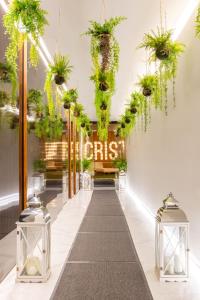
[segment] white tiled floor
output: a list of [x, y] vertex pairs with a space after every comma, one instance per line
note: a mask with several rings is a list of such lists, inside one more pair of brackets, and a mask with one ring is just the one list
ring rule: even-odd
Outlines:
[[190, 281], [186, 283], [160, 283], [156, 276], [154, 267], [155, 265], [154, 229], [154, 219], [143, 209], [135, 202], [133, 198], [129, 195], [125, 193], [118, 193], [120, 201], [129, 226], [134, 243], [150, 288], [153, 296], [154, 300], [200, 300], [200, 269], [191, 262], [190, 273]]
[[[92, 192], [87, 191], [81, 191], [76, 197], [68, 201], [64, 206], [62, 210], [58, 215], [56, 219], [52, 225], [52, 254], [51, 259], [52, 265], [51, 269], [52, 269], [51, 275], [49, 281], [46, 283], [15, 283], [15, 279], [16, 275], [15, 268], [11, 271], [5, 279], [0, 285], [0, 300], [34, 300], [36, 299], [49, 300], [58, 279], [68, 255], [69, 252], [77, 233], [90, 201]], [[49, 210], [55, 209], [50, 207]], [[51, 203], [54, 205], [54, 202]]]
[[[82, 220], [89, 204], [91, 197], [91, 192], [85, 192], [81, 191], [75, 198], [67, 202], [52, 225], [52, 273], [48, 282], [44, 284], [33, 284], [15, 283], [15, 278], [16, 274], [14, 268], [0, 285], [0, 300], [31, 300], [36, 299], [49, 300], [61, 272]], [[154, 267], [155, 263], [154, 256], [154, 219], [138, 206], [130, 196], [124, 193], [119, 193], [120, 200], [131, 232], [132, 237], [151, 290], [154, 300], [200, 300], [200, 270], [192, 263], [191, 270], [191, 280], [187, 283], [160, 283], [155, 275]], [[144, 299], [136, 299], [140, 300]]]

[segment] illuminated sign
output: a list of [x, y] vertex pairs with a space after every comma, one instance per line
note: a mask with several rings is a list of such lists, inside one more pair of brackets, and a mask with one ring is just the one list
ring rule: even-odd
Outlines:
[[87, 142], [83, 145], [84, 153], [84, 157], [87, 159], [93, 159], [96, 161], [107, 161], [111, 160], [111, 161], [116, 159], [123, 154], [124, 154], [125, 145], [123, 140], [119, 141], [114, 141], [106, 142], [94, 141], [93, 143], [91, 142]]

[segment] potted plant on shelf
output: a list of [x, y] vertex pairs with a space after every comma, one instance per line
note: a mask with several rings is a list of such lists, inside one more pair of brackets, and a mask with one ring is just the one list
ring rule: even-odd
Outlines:
[[37, 66], [38, 62], [38, 56], [37, 47], [39, 43], [39, 37], [43, 35], [45, 26], [48, 24], [46, 17], [47, 12], [40, 7], [40, 0], [12, 0], [9, 5], [9, 8], [7, 12], [4, 17], [4, 24], [6, 31], [9, 35], [10, 41], [6, 51], [6, 58], [8, 63], [16, 69], [16, 62], [19, 50], [21, 49], [23, 41], [31, 36], [33, 40], [30, 49], [30, 61], [33, 66]]
[[4, 108], [3, 107], [11, 102], [11, 100], [8, 94], [6, 94], [8, 93], [4, 91], [0, 91], [0, 108]]
[[83, 189], [86, 190], [91, 190], [92, 184], [91, 178], [91, 174], [89, 173], [89, 169], [90, 171], [92, 161], [87, 159], [83, 159], [81, 162], [81, 164], [83, 172], [81, 175], [81, 184]]
[[43, 101], [42, 103], [43, 98], [43, 94], [41, 90], [34, 89], [30, 89], [28, 93], [27, 101], [28, 103], [28, 111], [29, 115], [30, 115], [34, 116], [38, 118], [42, 116], [44, 108]]
[[0, 62], [0, 81], [4, 83], [10, 83], [12, 86], [12, 104], [16, 104], [16, 99], [17, 81], [17, 76], [16, 72], [13, 67], [9, 64], [8, 63], [4, 63]]
[[46, 184], [45, 181], [46, 163], [44, 160], [40, 159], [35, 159], [33, 163], [33, 167], [34, 173], [32, 177], [32, 184], [34, 192], [34, 193], [38, 193], [44, 190]]
[[124, 158], [119, 158], [114, 161], [114, 165], [119, 171], [119, 190], [122, 190], [126, 189], [126, 184], [127, 178], [126, 180], [127, 164], [127, 160]]

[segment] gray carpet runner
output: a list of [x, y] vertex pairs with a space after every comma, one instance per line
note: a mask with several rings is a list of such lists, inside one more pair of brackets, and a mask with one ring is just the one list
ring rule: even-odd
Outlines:
[[135, 249], [119, 200], [115, 191], [111, 190], [97, 190], [93, 192], [91, 201], [72, 248], [67, 262], [63, 272], [53, 294], [51, 299], [56, 300], [149, 300], [153, 299]]

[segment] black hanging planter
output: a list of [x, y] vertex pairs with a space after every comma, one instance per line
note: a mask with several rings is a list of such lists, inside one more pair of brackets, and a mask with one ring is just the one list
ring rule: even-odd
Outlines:
[[54, 76], [54, 80], [57, 85], [62, 85], [65, 81], [65, 80], [64, 76], [61, 76], [57, 74], [57, 75]]
[[81, 125], [82, 128], [85, 128], [86, 125], [85, 122], [82, 122]]
[[72, 104], [65, 102], [67, 103], [64, 103], [63, 107], [66, 109], [70, 109], [71, 105]]
[[151, 96], [152, 92], [153, 91], [149, 88], [145, 87], [144, 89], [143, 87], [143, 94], [146, 98], [147, 97]]
[[102, 103], [100, 107], [100, 109], [104, 111], [107, 110], [107, 104], [106, 103]]
[[126, 126], [125, 123], [121, 123], [121, 128], [124, 129], [125, 129]]
[[107, 81], [101, 81], [99, 84], [99, 90], [103, 91], [104, 92], [108, 90], [109, 89], [109, 85], [105, 82]]
[[130, 108], [131, 115], [132, 114], [136, 114], [137, 112], [137, 108], [133, 106], [133, 107]]
[[125, 122], [126, 124], [130, 124], [131, 120], [130, 117], [125, 117]]
[[169, 48], [165, 45], [163, 45], [161, 46], [156, 49], [156, 53], [155, 53], [157, 58], [160, 60], [164, 60], [168, 58], [170, 53], [170, 52]]

